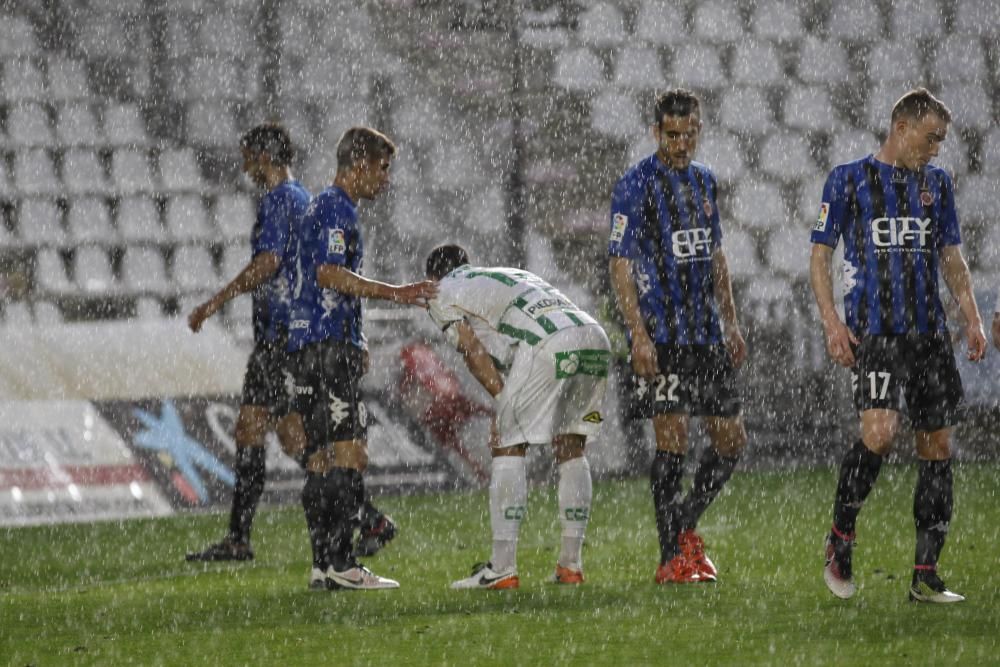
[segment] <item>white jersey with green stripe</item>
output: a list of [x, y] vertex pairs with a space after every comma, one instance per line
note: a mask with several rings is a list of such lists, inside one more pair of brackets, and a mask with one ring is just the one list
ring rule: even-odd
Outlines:
[[503, 336], [535, 346], [559, 331], [584, 325], [597, 324], [595, 320], [543, 279], [527, 271], [502, 267], [478, 267], [466, 265], [456, 269], [440, 280], [438, 296], [429, 302], [429, 312], [433, 320], [445, 331], [454, 322], [469, 318], [475, 329], [477, 324], [484, 323]]

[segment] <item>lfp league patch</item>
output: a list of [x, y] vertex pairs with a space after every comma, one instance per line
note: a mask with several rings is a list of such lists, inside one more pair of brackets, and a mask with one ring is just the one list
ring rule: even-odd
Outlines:
[[628, 218], [623, 214], [617, 213], [612, 216], [612, 227], [610, 237], [611, 242], [622, 242], [628, 223]]
[[829, 204], [826, 202], [822, 202], [820, 206], [817, 220], [814, 227], [814, 231], [824, 231], [825, 229], [829, 213]]
[[331, 254], [344, 255], [346, 252], [346, 244], [343, 230], [339, 229], [330, 229], [328, 236], [328, 253]]

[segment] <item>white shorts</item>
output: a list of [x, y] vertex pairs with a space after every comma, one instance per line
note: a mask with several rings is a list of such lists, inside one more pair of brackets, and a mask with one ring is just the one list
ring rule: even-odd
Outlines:
[[609, 339], [599, 324], [562, 329], [533, 347], [523, 342], [519, 344], [502, 392], [495, 397], [501, 448], [521, 444], [539, 444], [551, 442], [554, 435], [569, 434], [591, 436], [597, 433], [603, 420], [602, 405], [606, 389], [610, 350]]

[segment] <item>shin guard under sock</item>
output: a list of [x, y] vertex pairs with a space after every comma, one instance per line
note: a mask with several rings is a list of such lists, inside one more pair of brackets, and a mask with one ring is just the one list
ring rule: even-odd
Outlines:
[[661, 565], [670, 560], [678, 553], [676, 516], [680, 495], [681, 481], [685, 456], [657, 450], [650, 471], [650, 481], [661, 554]]
[[708, 447], [704, 453], [695, 474], [692, 486], [682, 504], [678, 514], [678, 531], [693, 530], [707, 507], [712, 503], [731, 476], [738, 462], [739, 457], [723, 457], [712, 447]]
[[850, 540], [855, 532], [856, 519], [879, 474], [883, 457], [871, 451], [859, 439], [846, 454], [841, 465], [835, 499], [833, 517], [833, 525], [841, 539]]
[[936, 566], [947, 536], [953, 507], [953, 480], [950, 459], [936, 461], [920, 460], [913, 510], [916, 532], [915, 566], [920, 570], [933, 570]]
[[266, 452], [264, 447], [237, 447], [235, 467], [236, 482], [234, 487], [229, 527], [229, 540], [244, 544], [249, 542], [252, 525], [257, 507], [263, 492], [266, 474], [265, 462]]

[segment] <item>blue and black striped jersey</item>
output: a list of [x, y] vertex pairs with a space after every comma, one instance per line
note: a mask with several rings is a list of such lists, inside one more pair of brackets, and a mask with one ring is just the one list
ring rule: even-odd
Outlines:
[[911, 171], [880, 162], [871, 156], [835, 167], [826, 181], [819, 215], [811, 235], [812, 242], [836, 247], [842, 237], [844, 242], [845, 315], [847, 327], [857, 334], [888, 335], [940, 332], [946, 330], [946, 316], [939, 294], [939, 252], [942, 247], [961, 244], [952, 180], [944, 170], [929, 165], [918, 171]]
[[712, 276], [712, 254], [721, 246], [722, 234], [717, 203], [717, 181], [707, 166], [693, 161], [684, 171], [668, 168], [655, 153], [631, 167], [618, 182], [612, 196], [609, 256], [631, 259], [634, 279], [638, 290], [640, 310], [652, 339], [656, 344], [707, 345], [723, 342]]

